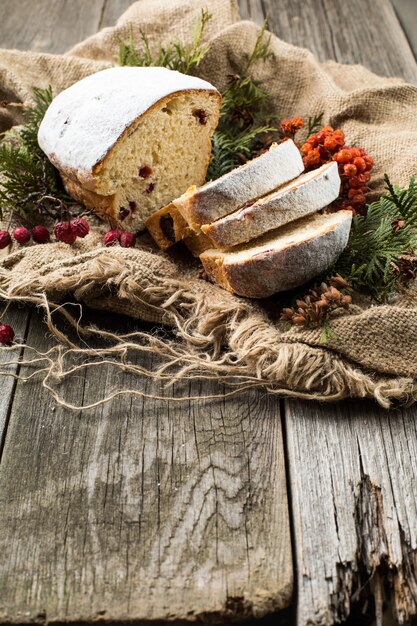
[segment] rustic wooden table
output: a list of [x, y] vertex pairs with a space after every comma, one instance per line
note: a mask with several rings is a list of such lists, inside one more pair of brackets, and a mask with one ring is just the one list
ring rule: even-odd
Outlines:
[[[326, 626], [348, 619], [349, 624], [365, 624], [382, 597], [396, 609], [399, 622], [406, 624], [417, 611], [417, 409], [383, 411], [371, 402], [354, 401], [331, 405], [276, 399], [259, 392], [244, 393], [232, 400], [182, 404], [122, 399], [82, 416], [57, 408], [39, 385], [3, 379], [0, 400], [1, 463], [0, 468], [0, 620], [13, 623], [84, 622], [181, 623], [190, 620], [219, 622], [266, 616], [264, 623]], [[398, 76], [417, 84], [417, 2], [407, 0], [240, 0], [241, 16], [260, 23], [268, 15], [270, 29], [286, 41], [311, 49], [320, 60], [333, 59], [347, 63], [362, 63], [378, 74]], [[1, 0], [0, 46], [60, 53], [98, 29], [113, 24], [132, 0]], [[33, 310], [15, 308], [11, 322], [32, 345], [44, 348], [48, 341], [40, 316]], [[117, 383], [103, 366], [99, 374], [86, 373], [65, 393], [70, 400], [82, 395], [87, 403], [96, 399], [98, 389]], [[190, 393], [210, 392], [210, 385], [193, 383]], [[153, 391], [149, 381], [142, 382], [144, 389]]]

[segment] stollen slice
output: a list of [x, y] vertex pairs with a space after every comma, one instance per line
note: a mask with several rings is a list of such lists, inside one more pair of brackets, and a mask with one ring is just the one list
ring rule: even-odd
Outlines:
[[201, 225], [213, 222], [231, 213], [249, 201], [260, 197], [295, 178], [304, 171], [304, 167], [300, 152], [292, 140], [289, 139], [279, 144], [273, 144], [268, 151], [217, 179], [209, 182], [199, 188], [192, 186], [180, 197], [173, 202], [189, 225], [198, 233]]
[[250, 298], [264, 298], [275, 293], [292, 289], [310, 280], [333, 264], [347, 245], [353, 214], [349, 211], [341, 211], [331, 214], [315, 214], [292, 223], [245, 245], [226, 251], [215, 249], [208, 249], [199, 256], [208, 276], [224, 288], [238, 295]]
[[281, 187], [276, 191], [210, 224], [203, 225], [201, 229], [209, 238], [215, 247], [223, 249], [235, 246], [256, 238], [272, 230], [306, 216], [326, 207], [339, 196], [341, 183], [337, 163], [333, 162], [324, 165], [318, 169], [305, 173], [292, 182]]
[[219, 178], [200, 187], [192, 186], [181, 196], [152, 214], [146, 222], [146, 226], [154, 239], [161, 249], [167, 249], [175, 243], [190, 235], [190, 231], [201, 232], [200, 225], [214, 221], [234, 211], [246, 203], [268, 193], [295, 178], [305, 169], [298, 149], [290, 139], [280, 144], [273, 144], [268, 151]]

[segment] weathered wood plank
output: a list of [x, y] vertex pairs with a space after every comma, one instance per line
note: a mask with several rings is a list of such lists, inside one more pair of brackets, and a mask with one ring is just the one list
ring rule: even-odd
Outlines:
[[417, 59], [417, 6], [415, 0], [391, 0], [396, 12], [402, 27], [405, 32], [416, 59]]
[[97, 30], [100, 24], [105, 0], [98, 0], [86, 2], [82, 0], [72, 0], [68, 2], [64, 0], [38, 0], [34, 2], [30, 0], [21, 0], [17, 3], [13, 0], [2, 0], [1, 7], [0, 34], [0, 47], [4, 48], [31, 49], [38, 52], [62, 53]]
[[332, 406], [297, 402], [287, 402], [286, 426], [295, 537], [295, 545], [298, 574], [298, 625], [331, 625], [349, 617], [354, 602], [373, 595], [380, 580], [390, 592], [392, 607], [397, 619], [395, 623], [408, 624], [411, 616], [416, 614], [417, 554], [417, 490], [416, 486], [417, 464], [417, 449], [416, 410], [383, 412], [370, 402], [356, 401]]
[[[281, 429], [278, 402], [257, 394], [244, 394], [231, 401], [200, 402], [188, 405], [124, 398], [84, 416], [55, 408], [52, 401], [36, 383], [17, 383], [0, 475], [3, 523], [0, 538], [3, 551], [0, 588], [0, 614], [17, 623], [35, 620], [91, 620], [102, 617], [118, 620], [173, 620], [214, 619], [225, 620], [272, 612], [289, 604], [292, 585], [292, 566]], [[124, 1], [91, 2], [74, 24], [74, 16], [65, 17], [83, 7], [41, 0], [36, 6], [36, 20], [24, 8], [9, 4], [5, 33], [14, 32], [14, 40], [2, 38], [3, 45], [60, 52], [114, 19], [127, 7]], [[92, 401], [103, 389], [117, 385], [121, 381], [105, 366], [98, 375], [89, 372], [61, 390], [70, 401]], [[36, 314], [31, 321], [28, 342], [45, 349], [45, 328]], [[211, 393], [219, 387], [194, 385], [189, 393]], [[160, 388], [141, 381], [142, 389], [159, 394]], [[31, 26], [21, 26], [22, 12]]]
[[104, 0], [99, 28], [102, 28], [114, 25], [118, 19], [127, 9], [132, 3], [133, 5], [134, 0]]
[[[6, 434], [12, 401], [16, 383], [15, 378], [11, 377], [2, 377], [0, 397], [0, 459], [1, 457], [1, 452]], [[0, 319], [0, 323], [11, 324], [16, 334], [16, 340], [20, 342], [24, 340], [30, 314], [29, 310], [13, 306], [8, 309], [6, 315]], [[0, 370], [9, 372], [11, 374], [15, 374], [19, 372], [19, 365], [5, 365], [12, 360], [15, 361], [22, 355], [22, 350], [14, 350], [13, 353], [0, 349]]]
[[[417, 516], [416, 454], [416, 409], [386, 413], [371, 403], [355, 402], [328, 406], [302, 402], [286, 401], [286, 433], [297, 578], [297, 622], [299, 626], [329, 626], [348, 617], [361, 589], [366, 598], [377, 592], [379, 578], [391, 591], [391, 599], [398, 623], [408, 623], [409, 616], [417, 613], [415, 597], [417, 552], [416, 539]], [[362, 63], [380, 75], [399, 75], [416, 82], [417, 68], [404, 34], [390, 4], [384, 0], [377, 4], [370, 1], [352, 2], [317, 0], [281, 2], [279, 8], [270, 0], [246, 0], [247, 13], [262, 22], [261, 8], [266, 11], [271, 29], [286, 41], [309, 48], [322, 60], [332, 58], [341, 62]]]
[[[224, 400], [179, 403], [126, 397], [82, 416], [54, 406], [40, 385], [18, 382], [0, 472], [0, 551], [3, 557], [0, 578], [0, 619], [20, 623], [40, 616], [47, 621], [92, 620], [101, 616], [116, 620], [220, 620], [263, 615], [288, 605], [291, 596], [292, 570], [284, 462], [278, 400], [255, 392]], [[91, 402], [116, 384], [133, 385], [150, 394], [161, 394], [161, 385], [118, 374], [103, 366], [100, 370], [83, 374], [62, 389], [69, 401]], [[30, 328], [28, 342], [45, 350], [45, 327], [35, 319]], [[195, 383], [180, 392], [195, 395], [219, 392], [219, 386]]]
[[245, 0], [251, 7], [250, 15], [259, 21], [260, 13], [256, 7], [261, 7], [272, 31], [284, 40], [312, 51], [319, 60], [333, 59], [343, 63], [360, 63], [379, 75], [400, 76], [411, 82], [417, 83], [417, 68], [414, 57], [389, 0], [351, 0], [347, 2], [340, 0], [288, 0], [277, 3], [273, 0]]

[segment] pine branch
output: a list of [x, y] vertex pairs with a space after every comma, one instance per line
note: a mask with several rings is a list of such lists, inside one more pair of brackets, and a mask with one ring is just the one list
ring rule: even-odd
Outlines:
[[5, 211], [15, 211], [25, 219], [31, 221], [42, 213], [50, 214], [51, 209], [69, 200], [57, 171], [40, 148], [37, 139], [39, 126], [52, 99], [52, 91], [50, 87], [44, 90], [34, 88], [34, 107], [26, 110], [28, 121], [17, 134], [9, 133], [0, 145], [0, 218], [3, 219]]
[[394, 291], [401, 278], [401, 274], [393, 270], [401, 264], [401, 257], [405, 255], [412, 255], [417, 247], [417, 188], [414, 178], [411, 179], [409, 187], [405, 188], [394, 187], [386, 176], [387, 194], [368, 206], [367, 214], [363, 216], [358, 215], [354, 217], [348, 245], [332, 270], [341, 273], [353, 286], [365, 288], [378, 300], [386, 300], [390, 293]]
[[139, 66], [144, 67], [155, 66], [164, 67], [187, 74], [191, 73], [193, 69], [197, 67], [208, 52], [209, 45], [202, 42], [203, 37], [207, 24], [212, 17], [207, 9], [202, 9], [200, 18], [195, 22], [192, 32], [192, 43], [186, 44], [177, 39], [173, 40], [164, 46], [159, 45], [155, 53], [152, 53], [147, 35], [141, 30], [141, 49], [136, 49], [132, 32], [128, 41], [119, 40], [118, 63], [122, 66]]
[[237, 134], [233, 135], [226, 131], [216, 130], [212, 138], [212, 157], [207, 174], [207, 180], [215, 179], [227, 173], [247, 160], [253, 157], [253, 151], [256, 143], [259, 137], [276, 129], [266, 126], [248, 129], [244, 129]]
[[324, 116], [324, 112], [322, 112], [315, 116], [311, 116], [308, 118], [307, 129], [307, 138], [311, 135], [317, 132], [322, 126], [322, 121]]

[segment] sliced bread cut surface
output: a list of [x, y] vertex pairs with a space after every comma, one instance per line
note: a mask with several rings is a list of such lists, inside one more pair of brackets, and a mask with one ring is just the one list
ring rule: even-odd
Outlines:
[[221, 97], [214, 86], [204, 80], [160, 67], [115, 67], [96, 73], [76, 83], [58, 95], [48, 109], [39, 129], [38, 140], [42, 149], [60, 172], [69, 193], [92, 209], [109, 216], [131, 229], [142, 228], [147, 217], [153, 212], [184, 192], [192, 184], [201, 185], [204, 181], [211, 152], [211, 136], [217, 126]]
[[276, 191], [258, 200], [211, 224], [204, 225], [200, 228], [212, 241], [217, 248], [229, 248], [251, 240], [272, 230], [306, 216], [326, 207], [338, 197], [340, 192], [340, 179], [337, 163], [333, 162], [324, 165], [318, 169], [305, 173], [290, 183], [281, 187]]
[[230, 251], [223, 252], [217, 249], [207, 250], [201, 254], [200, 258], [209, 277], [231, 292], [250, 298], [263, 298], [278, 292], [291, 289], [308, 281], [328, 268], [339, 256], [347, 244], [351, 225], [352, 215], [350, 211], [341, 211], [331, 214], [316, 214], [299, 220], [281, 228], [250, 243]]
[[189, 225], [197, 232], [200, 230], [201, 225], [213, 222], [231, 213], [249, 201], [260, 197], [295, 178], [303, 171], [304, 167], [300, 153], [293, 141], [288, 140], [280, 144], [273, 144], [268, 151], [217, 179], [207, 183], [200, 188], [192, 187], [179, 198], [173, 201], [175, 205]]

